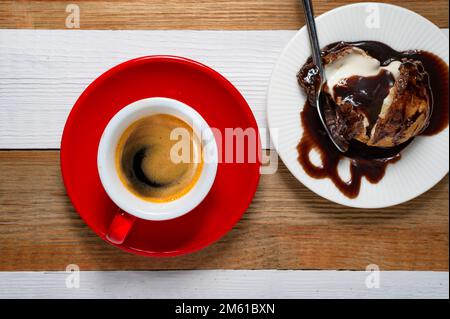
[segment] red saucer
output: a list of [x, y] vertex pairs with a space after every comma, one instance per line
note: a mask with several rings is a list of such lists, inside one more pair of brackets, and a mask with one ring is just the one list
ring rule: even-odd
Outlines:
[[[81, 95], [71, 112], [65, 126], [61, 146], [61, 167], [64, 183], [71, 201], [81, 217], [100, 237], [107, 241], [106, 234], [118, 208], [109, 198], [101, 185], [97, 169], [97, 151], [100, 138], [108, 122], [120, 109], [137, 100], [152, 97], [169, 97], [185, 103], [196, 109], [205, 119], [210, 126], [221, 130], [223, 137], [225, 128], [253, 128], [258, 132], [256, 121], [246, 101], [232, 84], [217, 72], [199, 63], [184, 58], [165, 56], [151, 56], [132, 60], [116, 66], [99, 77]], [[201, 249], [222, 237], [238, 222], [248, 207], [255, 193], [259, 179], [260, 162], [256, 163], [219, 163], [215, 184], [205, 200], [193, 211], [177, 219], [161, 222], [137, 220], [124, 243], [116, 246], [129, 252], [149, 256], [174, 256], [188, 253]]]

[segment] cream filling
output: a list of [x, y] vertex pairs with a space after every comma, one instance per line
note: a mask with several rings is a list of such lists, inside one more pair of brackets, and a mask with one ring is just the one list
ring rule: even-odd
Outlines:
[[[330, 91], [338, 84], [353, 76], [369, 77], [378, 75], [381, 70], [388, 70], [394, 77], [397, 80], [400, 75], [399, 69], [401, 64], [399, 61], [395, 61], [383, 68], [378, 60], [368, 55], [362, 50], [358, 48], [352, 48], [349, 52], [329, 64], [325, 65], [325, 72], [327, 80], [327, 85]], [[330, 92], [329, 91], [334, 99], [334, 92]]]

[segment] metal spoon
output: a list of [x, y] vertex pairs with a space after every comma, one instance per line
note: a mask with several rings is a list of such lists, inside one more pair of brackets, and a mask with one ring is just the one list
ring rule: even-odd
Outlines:
[[322, 103], [323, 96], [322, 92], [323, 86], [326, 82], [326, 75], [322, 63], [321, 50], [319, 44], [312, 3], [311, 4], [311, 0], [302, 0], [307, 27], [309, 35], [312, 52], [312, 56], [313, 62], [316, 66], [321, 80], [320, 85], [316, 93], [316, 107], [321, 121], [329, 138], [340, 152], [345, 153], [348, 149], [348, 145], [346, 145], [334, 137], [327, 124], [326, 124], [323, 106]]

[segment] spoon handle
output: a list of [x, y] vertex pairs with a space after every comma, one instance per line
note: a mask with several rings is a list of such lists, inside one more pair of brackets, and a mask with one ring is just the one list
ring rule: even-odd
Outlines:
[[314, 17], [314, 13], [312, 4], [311, 0], [301, 0], [304, 10], [305, 17], [311, 45], [313, 62], [317, 67], [321, 76], [322, 81], [324, 81], [324, 74], [321, 56], [321, 51], [318, 38], [316, 25]]

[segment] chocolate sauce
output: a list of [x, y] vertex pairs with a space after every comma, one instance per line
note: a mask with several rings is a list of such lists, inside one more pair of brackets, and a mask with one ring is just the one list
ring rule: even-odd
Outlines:
[[389, 72], [382, 69], [378, 75], [369, 77], [353, 76], [349, 78], [343, 83], [336, 85], [333, 89], [335, 98], [337, 95], [344, 101], [359, 109], [366, 115], [369, 122], [368, 131], [371, 131], [377, 120], [385, 99], [388, 95], [395, 82], [394, 76]]
[[[370, 55], [380, 61], [382, 66], [387, 66], [393, 61], [401, 60], [405, 58], [408, 59], [420, 61], [428, 74], [431, 88], [430, 96], [432, 96], [432, 105], [433, 111], [428, 126], [420, 135], [430, 136], [435, 135], [444, 130], [449, 124], [449, 69], [448, 64], [439, 57], [430, 52], [418, 50], [412, 50], [401, 52], [396, 51], [390, 47], [382, 43], [374, 41], [362, 41], [362, 42], [349, 43], [364, 50]], [[331, 44], [330, 47], [336, 46]]]
[[[413, 139], [391, 148], [372, 147], [351, 139], [348, 152], [344, 154], [338, 151], [326, 133], [315, 106], [315, 89], [318, 82], [314, 66], [308, 70], [302, 69], [303, 73], [299, 73], [299, 81], [303, 81], [303, 86], [312, 86], [308, 93], [308, 99], [301, 113], [301, 120], [304, 130], [302, 138], [298, 146], [299, 161], [306, 173], [312, 177], [320, 179], [329, 177], [342, 193], [350, 198], [356, 198], [360, 191], [361, 183], [363, 176], [371, 183], [378, 183], [384, 176], [388, 165], [401, 160], [401, 152]], [[374, 58], [378, 59], [384, 67], [392, 62], [408, 59], [422, 62], [424, 69], [429, 75], [429, 93], [432, 110], [428, 126], [421, 134], [428, 136], [437, 134], [446, 128], [449, 124], [448, 65], [440, 58], [432, 53], [418, 50], [413, 51], [399, 52], [382, 43], [373, 41], [365, 41], [353, 43], [335, 43], [328, 46], [324, 49], [324, 55], [350, 45], [361, 48]], [[385, 89], [392, 86], [392, 78], [384, 74], [380, 74], [373, 78], [350, 78], [350, 87], [362, 87], [369, 88], [371, 92], [376, 91], [376, 81], [381, 81], [380, 91], [367, 100], [362, 96], [358, 96], [358, 90], [352, 92], [343, 90], [335, 93], [353, 100], [352, 104], [373, 105], [363, 109], [370, 122], [375, 123], [379, 113], [382, 102], [387, 95]], [[338, 164], [345, 156], [350, 159], [350, 170], [351, 176], [349, 181], [343, 181], [338, 172]], [[322, 164], [319, 168], [310, 161], [310, 154], [313, 149], [319, 152]], [[307, 63], [312, 63], [310, 59]]]

